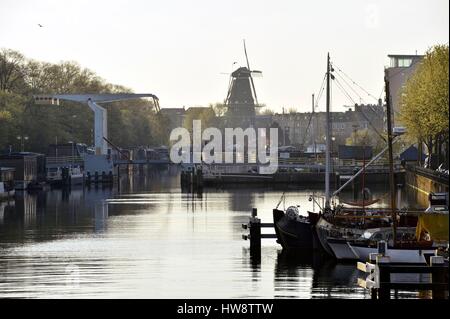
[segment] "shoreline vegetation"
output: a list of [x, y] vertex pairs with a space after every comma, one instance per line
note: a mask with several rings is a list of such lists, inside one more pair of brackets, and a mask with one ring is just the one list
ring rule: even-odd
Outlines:
[[[71, 141], [93, 145], [93, 112], [85, 105], [65, 101], [62, 106], [42, 105], [35, 105], [33, 98], [35, 94], [90, 93], [133, 93], [130, 89], [123, 86], [109, 83], [87, 68], [83, 68], [76, 62], [66, 60], [56, 64], [38, 61], [24, 57], [20, 52], [8, 49], [0, 49], [0, 152], [8, 152], [10, 148], [14, 151], [20, 151], [22, 146], [27, 151], [31, 151], [45, 153], [49, 144], [56, 143], [65, 143]], [[139, 100], [103, 104], [108, 110], [108, 120], [109, 138], [117, 145], [131, 147], [145, 145], [153, 145], [158, 146], [166, 143], [169, 137], [168, 126], [168, 119], [163, 115], [156, 112], [151, 100]]]
[[[57, 64], [33, 60], [16, 51], [9, 49], [0, 49], [0, 152], [17, 151], [23, 150], [45, 153], [49, 144], [73, 141], [93, 145], [93, 114], [87, 106], [76, 103], [65, 101], [62, 106], [42, 105], [35, 105], [33, 95], [38, 94], [103, 93], [132, 93], [132, 89], [109, 83], [94, 72], [73, 61], [63, 61]], [[402, 89], [400, 102], [401, 110], [400, 118], [407, 130], [405, 138], [409, 144], [417, 144], [429, 157], [429, 166], [433, 168], [439, 163], [444, 163], [448, 168], [449, 131], [448, 120], [449, 116], [448, 99], [449, 63], [449, 48], [446, 44], [433, 46], [427, 51], [421, 64]], [[116, 145], [131, 148], [142, 146], [157, 146], [169, 144], [170, 128], [170, 119], [153, 107], [152, 101], [140, 99], [123, 102], [107, 103], [109, 139]], [[195, 107], [188, 109], [182, 126], [192, 132], [192, 120], [200, 120], [205, 127], [211, 126], [223, 128], [223, 118], [226, 114], [226, 106], [222, 103], [211, 103], [206, 107]], [[353, 140], [367, 139], [367, 132], [358, 132], [361, 136], [351, 136], [345, 143], [351, 145]], [[273, 111], [266, 108], [261, 114], [274, 115]], [[275, 121], [271, 127], [279, 126]], [[279, 133], [281, 139], [283, 134], [281, 129]]]

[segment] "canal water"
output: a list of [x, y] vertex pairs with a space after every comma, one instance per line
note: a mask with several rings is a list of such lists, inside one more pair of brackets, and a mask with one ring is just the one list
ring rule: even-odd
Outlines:
[[[18, 193], [15, 200], [0, 203], [0, 297], [47, 298], [360, 298], [370, 298], [369, 294], [357, 285], [358, 272], [354, 263], [342, 264], [315, 256], [287, 256], [273, 239], [263, 239], [261, 261], [251, 260], [248, 242], [241, 239], [244, 231], [240, 225], [247, 222], [252, 208], [256, 207], [263, 222], [272, 222], [272, 210], [278, 203], [282, 194], [286, 191], [286, 198], [279, 206], [300, 205], [300, 211], [318, 209], [308, 199], [310, 194], [319, 190], [293, 188], [289, 189], [253, 188], [205, 188], [201, 194], [183, 192], [180, 187], [179, 171], [173, 167], [121, 178], [119, 192], [117, 187], [72, 188], [69, 192], [56, 189], [30, 193]], [[410, 293], [398, 293], [398, 298], [418, 297]], [[382, 189], [378, 194], [383, 194], [388, 190]], [[383, 200], [387, 206], [387, 196]]]

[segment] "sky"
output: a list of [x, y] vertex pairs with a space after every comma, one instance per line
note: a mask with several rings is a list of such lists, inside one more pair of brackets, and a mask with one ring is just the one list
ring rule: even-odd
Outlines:
[[[0, 0], [0, 47], [18, 50], [28, 58], [55, 63], [70, 60], [90, 69], [109, 82], [126, 86], [138, 93], [153, 93], [159, 97], [161, 107], [206, 106], [210, 103], [222, 102], [227, 94], [229, 75], [234, 67], [246, 65], [242, 42], [245, 38], [251, 69], [263, 71], [263, 77], [254, 79], [259, 102], [278, 112], [285, 108], [294, 108], [300, 112], [311, 111], [311, 95], [319, 91], [326, 69], [326, 56], [329, 51], [333, 63], [374, 97], [382, 95], [384, 67], [389, 64], [387, 54], [422, 54], [434, 44], [449, 44], [449, 0], [372, 0], [323, 0], [299, 1], [229, 0], [223, 1], [201, 0], [162, 0], [158, 1], [140, 0]], [[332, 110], [341, 111], [354, 100], [365, 103], [376, 103], [376, 99], [354, 87], [358, 95], [348, 88], [351, 99], [343, 94], [333, 85]], [[325, 109], [325, 96], [318, 102], [318, 111]]]

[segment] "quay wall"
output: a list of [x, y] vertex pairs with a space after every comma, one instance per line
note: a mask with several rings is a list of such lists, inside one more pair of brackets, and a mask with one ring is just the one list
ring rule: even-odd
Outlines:
[[[317, 184], [323, 185], [325, 181], [325, 174], [322, 172], [278, 172], [272, 175], [233, 174], [204, 175], [203, 179], [206, 184], [251, 183], [276, 184], [280, 183], [291, 184], [300, 184], [302, 185]], [[366, 187], [371, 185], [369, 184], [384, 184], [389, 182], [389, 173], [367, 173], [364, 177]], [[345, 181], [340, 179], [339, 174], [331, 173], [330, 179], [332, 188], [340, 187]], [[358, 176], [353, 183], [349, 184], [348, 188], [352, 189], [352, 184], [358, 185], [358, 187], [362, 185], [362, 176]], [[404, 174], [399, 172], [396, 175], [396, 179], [398, 183], [403, 183]]]
[[410, 202], [417, 203], [418, 206], [423, 207], [428, 207], [428, 195], [432, 192], [448, 192], [449, 188], [449, 183], [448, 178], [432, 170], [410, 165], [407, 165], [406, 169], [405, 178], [405, 185], [407, 188], [407, 195]]

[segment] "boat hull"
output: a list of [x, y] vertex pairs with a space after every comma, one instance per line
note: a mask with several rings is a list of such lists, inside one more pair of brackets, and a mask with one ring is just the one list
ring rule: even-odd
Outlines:
[[[425, 248], [421, 249], [415, 248], [388, 248], [385, 255], [390, 257], [390, 263], [399, 263], [422, 264], [426, 264], [429, 256], [435, 255], [435, 248]], [[376, 247], [369, 247], [357, 244], [349, 243], [349, 246], [354, 250], [358, 257], [358, 260], [364, 262], [369, 261], [370, 253], [377, 253], [378, 251]]]
[[274, 221], [274, 225], [277, 237], [277, 241], [284, 249], [291, 250], [313, 250], [313, 227], [307, 218], [300, 220], [295, 220], [288, 218], [284, 212], [276, 209], [274, 209], [273, 212]]
[[[335, 254], [332, 247], [330, 246], [329, 239], [332, 238], [339, 238], [343, 236], [348, 236], [350, 235], [356, 237], [361, 236], [365, 230], [353, 228], [337, 226], [329, 222], [325, 219], [321, 217], [315, 226], [318, 239], [324, 251], [334, 258], [340, 259]], [[339, 250], [339, 255], [345, 256], [349, 258], [342, 258], [351, 260], [353, 258], [350, 258], [353, 254], [348, 248], [344, 246], [339, 244], [339, 246], [336, 246], [336, 251]]]
[[352, 248], [347, 241], [343, 240], [328, 238], [327, 243], [336, 259], [343, 261], [347, 260], [349, 261], [358, 260], [359, 257]]

